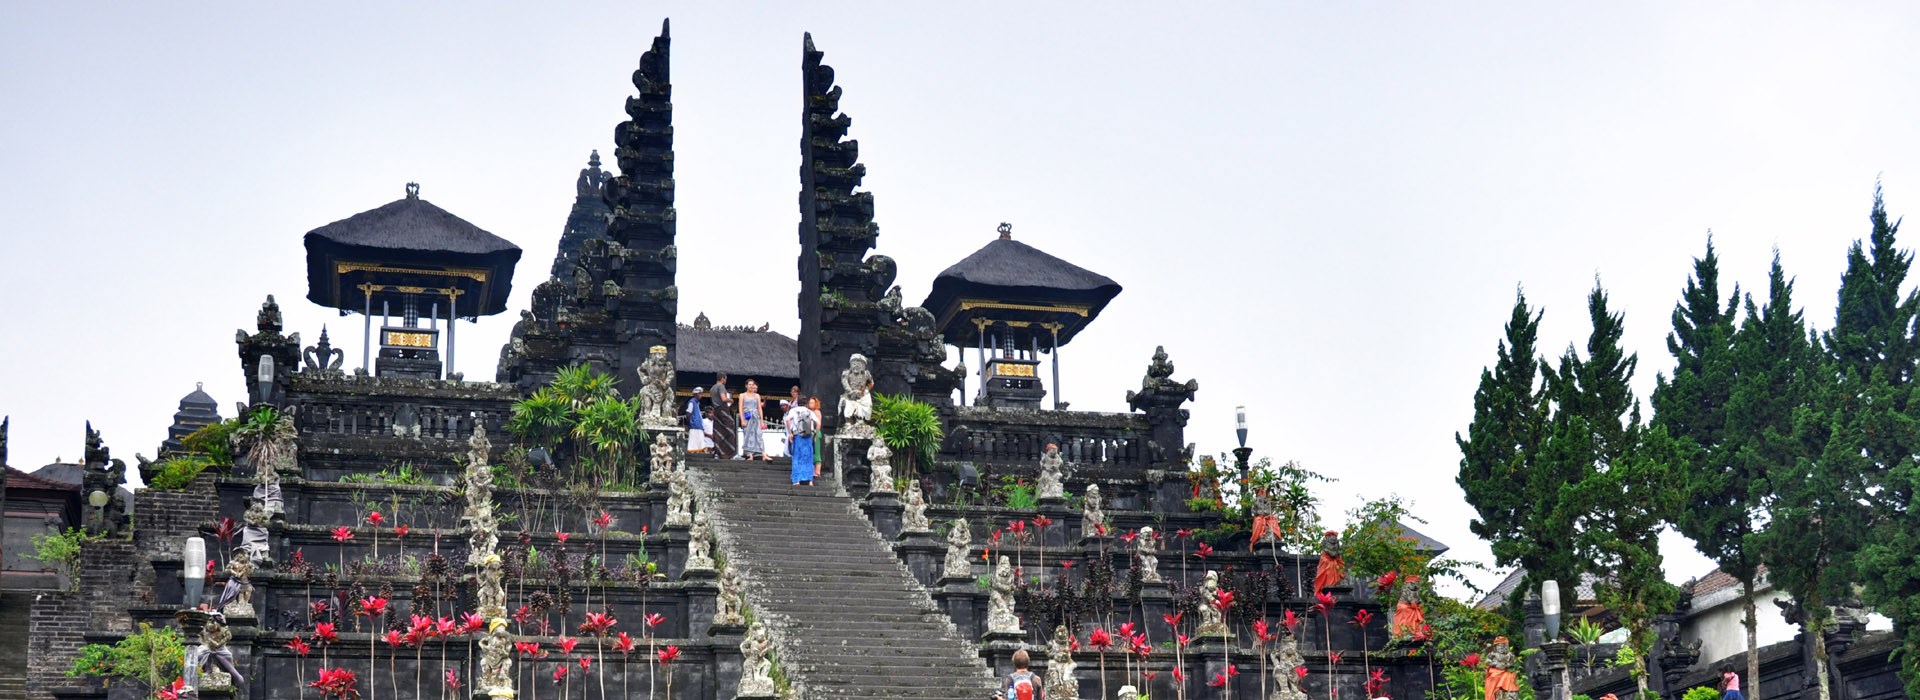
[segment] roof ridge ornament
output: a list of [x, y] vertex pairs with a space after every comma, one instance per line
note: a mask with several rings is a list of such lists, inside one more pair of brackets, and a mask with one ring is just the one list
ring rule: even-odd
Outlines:
[[418, 200], [420, 185], [416, 182], [407, 182], [405, 188], [406, 194], [406, 198], [410, 200]]
[[1012, 225], [1008, 222], [1002, 222], [998, 225], [997, 229], [999, 240], [1011, 240]]

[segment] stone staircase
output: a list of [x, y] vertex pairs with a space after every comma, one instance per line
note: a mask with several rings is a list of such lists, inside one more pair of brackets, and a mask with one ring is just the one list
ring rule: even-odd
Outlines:
[[742, 571], [752, 606], [776, 639], [781, 668], [805, 700], [840, 698], [903, 698], [987, 700], [998, 686], [972, 643], [961, 641], [950, 622], [849, 498], [835, 496], [830, 476], [809, 487], [789, 484], [789, 462], [720, 461], [695, 455], [689, 462], [690, 477], [714, 526], [722, 555]]
[[0, 591], [0, 700], [20, 700], [26, 697], [25, 681], [26, 677], [27, 645], [29, 629], [29, 612], [36, 592], [23, 590]]

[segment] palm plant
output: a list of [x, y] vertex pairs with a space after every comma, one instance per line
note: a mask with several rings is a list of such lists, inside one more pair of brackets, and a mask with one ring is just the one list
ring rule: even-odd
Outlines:
[[944, 430], [937, 412], [932, 405], [904, 396], [875, 393], [874, 398], [873, 423], [877, 433], [901, 460], [902, 474], [909, 477], [917, 475], [921, 467], [932, 465], [944, 436]]
[[[617, 482], [628, 476], [624, 467], [629, 461], [633, 446], [646, 437], [639, 423], [640, 409], [637, 400], [624, 401], [613, 397], [602, 397], [578, 411], [578, 419], [570, 433], [576, 440], [590, 449], [594, 472], [600, 477], [601, 487], [610, 481]], [[589, 460], [582, 454], [581, 462]]]

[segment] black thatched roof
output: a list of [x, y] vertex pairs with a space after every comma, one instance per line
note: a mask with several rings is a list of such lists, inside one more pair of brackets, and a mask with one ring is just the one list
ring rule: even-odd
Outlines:
[[44, 466], [34, 471], [31, 475], [41, 480], [53, 483], [66, 484], [76, 489], [83, 481], [85, 468], [83, 464], [55, 462]]
[[778, 379], [797, 381], [799, 374], [799, 355], [797, 342], [793, 339], [772, 331], [735, 328], [703, 328], [682, 325], [678, 330], [676, 345], [676, 371], [684, 373], [710, 375], [725, 371], [738, 382], [749, 378]]
[[[420, 198], [411, 187], [408, 197], [309, 231], [305, 236], [309, 274], [309, 299], [319, 305], [361, 312], [367, 300], [354, 286], [361, 282], [434, 288], [461, 287], [460, 316], [491, 315], [505, 310], [513, 269], [522, 254], [517, 246]], [[341, 272], [340, 263], [374, 264], [422, 272], [415, 274], [388, 272]], [[456, 275], [433, 274], [437, 271], [464, 270]], [[376, 294], [373, 305], [377, 308], [382, 298]]]
[[971, 314], [960, 308], [962, 300], [987, 300], [1019, 305], [1063, 305], [1081, 308], [1083, 312], [1064, 316], [1039, 312], [1002, 314], [997, 320], [1060, 322], [1065, 324], [1058, 337], [1062, 345], [1095, 317], [1123, 289], [1111, 279], [1044, 252], [1005, 234], [937, 275], [923, 307], [935, 314], [948, 342], [963, 346], [973, 344], [979, 332], [971, 323], [962, 323]]

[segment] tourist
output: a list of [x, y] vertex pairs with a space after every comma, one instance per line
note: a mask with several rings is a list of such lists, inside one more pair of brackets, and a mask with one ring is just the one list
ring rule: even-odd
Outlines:
[[712, 397], [711, 428], [714, 455], [722, 460], [735, 457], [737, 449], [734, 420], [733, 397], [726, 385], [728, 374], [720, 372], [714, 385], [711, 390]]
[[788, 434], [788, 448], [791, 461], [790, 474], [793, 485], [811, 485], [817, 475], [814, 465], [814, 436], [817, 432], [818, 422], [817, 416], [805, 406], [791, 405], [783, 416], [783, 424]]
[[692, 396], [686, 406], [687, 426], [689, 431], [688, 442], [688, 452], [705, 452], [711, 447], [711, 443], [706, 422], [703, 418], [701, 403], [704, 392], [704, 387], [695, 387], [692, 391]]
[[765, 454], [762, 432], [764, 425], [764, 401], [757, 390], [758, 386], [756, 380], [750, 379], [746, 381], [746, 389], [739, 397], [740, 455], [746, 459], [770, 460]]
[[1030, 671], [1030, 657], [1026, 649], [1019, 649], [1012, 654], [1012, 662], [1015, 670], [1007, 676], [1004, 696], [1008, 700], [1040, 700], [1042, 693], [1042, 681]]
[[[816, 426], [816, 434], [824, 428], [824, 416], [818, 395], [807, 398], [807, 408], [814, 417]], [[818, 449], [820, 441], [816, 439], [813, 452], [813, 478], [817, 478], [821, 475], [822, 450]]]
[[1745, 700], [1740, 687], [1739, 676], [1732, 665], [1723, 663], [1719, 669], [1720, 676], [1719, 689], [1722, 694], [1722, 700]]
[[797, 384], [790, 388], [790, 396], [785, 402], [786, 405], [797, 406], [804, 406], [804, 401], [800, 389]]

